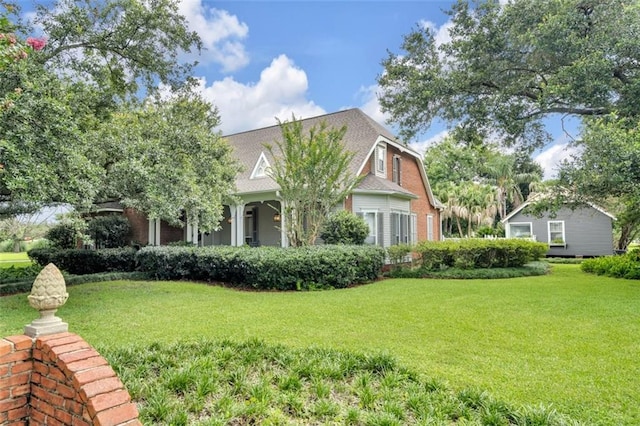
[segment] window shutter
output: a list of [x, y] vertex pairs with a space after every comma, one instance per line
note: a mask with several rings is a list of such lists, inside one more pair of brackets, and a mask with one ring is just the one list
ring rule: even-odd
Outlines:
[[379, 246], [384, 246], [384, 216], [382, 212], [378, 212], [377, 215], [377, 242]]

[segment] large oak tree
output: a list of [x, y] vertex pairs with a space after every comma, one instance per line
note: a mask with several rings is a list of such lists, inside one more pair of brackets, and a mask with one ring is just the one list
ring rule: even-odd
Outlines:
[[401, 54], [392, 54], [383, 62], [384, 72], [378, 77], [382, 91], [380, 100], [383, 110], [390, 113], [392, 121], [400, 124], [403, 136], [409, 139], [428, 127], [437, 118], [485, 137], [489, 136], [507, 143], [538, 147], [549, 140], [541, 120], [553, 114], [581, 117], [598, 117], [615, 111], [622, 117], [640, 117], [640, 111], [640, 22], [640, 5], [637, 1], [615, 0], [512, 0], [503, 5], [497, 0], [459, 0], [448, 13], [451, 17], [450, 40], [439, 44], [434, 29], [427, 26], [417, 27], [405, 37]]

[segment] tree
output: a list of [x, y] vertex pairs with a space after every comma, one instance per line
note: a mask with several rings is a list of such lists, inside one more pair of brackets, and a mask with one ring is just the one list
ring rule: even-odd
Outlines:
[[342, 140], [346, 131], [346, 126], [339, 129], [328, 127], [325, 121], [305, 131], [301, 122], [293, 116], [291, 121], [278, 122], [282, 132], [282, 138], [264, 146], [274, 158], [269, 174], [280, 187], [286, 233], [291, 246], [305, 246], [314, 244], [328, 216], [336, 206], [343, 201], [361, 179], [352, 174], [349, 167], [354, 153], [345, 150]]
[[150, 101], [140, 109], [128, 111], [114, 116], [108, 127], [102, 126], [94, 136], [95, 159], [104, 171], [99, 198], [104, 199], [118, 199], [125, 205], [146, 213], [152, 219], [162, 219], [177, 225], [182, 224], [181, 218], [183, 211], [190, 223], [195, 224], [205, 233], [217, 229], [222, 218], [222, 204], [229, 201], [229, 196], [234, 190], [235, 176], [240, 167], [233, 157], [231, 148], [214, 129], [219, 123], [219, 117], [214, 107], [192, 91], [185, 88], [172, 98]]
[[[474, 141], [470, 143], [459, 139], [460, 133], [451, 135], [428, 148], [425, 153], [424, 164], [435, 194], [445, 205], [444, 218], [446, 231], [451, 234], [454, 220], [460, 235], [470, 236], [474, 229], [484, 224], [492, 227], [497, 212], [502, 219], [513, 208], [518, 206], [525, 198], [520, 185], [528, 186], [541, 179], [542, 173], [540, 166], [533, 162], [529, 156], [501, 153], [496, 145]], [[466, 233], [462, 228], [466, 222]]]
[[437, 118], [484, 138], [490, 135], [506, 143], [540, 147], [549, 139], [541, 120], [553, 114], [568, 115], [581, 118], [603, 116], [616, 110], [621, 117], [636, 118], [640, 115], [640, 42], [637, 35], [640, 30], [640, 6], [637, 1], [614, 0], [584, 1], [513, 0], [505, 4], [496, 0], [459, 0], [448, 13], [451, 18], [450, 40], [438, 45], [433, 28], [417, 27], [405, 37], [400, 55], [391, 53], [383, 62], [384, 72], [378, 79], [382, 92], [379, 103], [401, 127], [401, 133], [407, 140], [425, 129]]
[[516, 163], [516, 159], [515, 155], [508, 155], [495, 153], [487, 159], [484, 165], [485, 182], [496, 187], [496, 199], [498, 206], [498, 213], [501, 220], [507, 216], [508, 212], [508, 207], [516, 208], [523, 203], [525, 199], [520, 188], [520, 184], [529, 184], [541, 180], [541, 175], [535, 173], [518, 173]]
[[[178, 2], [171, 0], [86, 0], [80, 1], [62, 0], [54, 4], [37, 5], [34, 23], [45, 33], [46, 45], [24, 37], [32, 31], [28, 26], [4, 18], [2, 31], [23, 46], [30, 46], [18, 60], [3, 61], [0, 67], [0, 202], [13, 213], [16, 206], [35, 208], [39, 205], [63, 202], [85, 207], [113, 188], [103, 188], [106, 173], [96, 136], [117, 127], [123, 115], [146, 108], [140, 104], [156, 92], [160, 83], [175, 91], [187, 83], [192, 64], [181, 62], [180, 54], [201, 48], [198, 35], [187, 30], [185, 18], [178, 13]], [[219, 164], [208, 167], [192, 164], [185, 167], [185, 161], [176, 164], [173, 173], [180, 181], [195, 168], [205, 175], [200, 182], [208, 185], [219, 181], [226, 182], [226, 171], [221, 173]], [[156, 145], [167, 169], [171, 169], [175, 159], [180, 158], [183, 147], [166, 143]], [[17, 16], [17, 8], [3, 3], [6, 17]], [[146, 211], [161, 216], [158, 211], [168, 212], [166, 206], [149, 206]], [[209, 216], [222, 207], [214, 205], [209, 208], [199, 207]], [[126, 151], [124, 139], [120, 146], [110, 152]], [[200, 128], [184, 130], [186, 134], [201, 132]], [[187, 120], [179, 128], [183, 129], [195, 121]], [[229, 187], [224, 184], [216, 188], [222, 193]], [[208, 128], [211, 141], [218, 137]], [[216, 196], [209, 201], [216, 205], [220, 197]], [[200, 158], [195, 154], [191, 159], [196, 163]], [[209, 227], [210, 217], [203, 221]], [[184, 178], [192, 184], [194, 179]], [[209, 105], [214, 116], [216, 111]]]
[[[574, 157], [572, 161], [565, 162], [560, 169], [558, 187], [566, 189], [555, 191], [559, 195], [569, 199], [571, 203], [592, 202], [605, 206], [617, 216], [618, 241], [616, 245], [618, 249], [625, 249], [640, 231], [640, 124], [636, 121], [632, 125], [629, 121], [613, 116], [589, 122], [583, 132], [581, 140], [576, 143], [581, 150], [581, 154]], [[570, 197], [565, 196], [569, 193]]]

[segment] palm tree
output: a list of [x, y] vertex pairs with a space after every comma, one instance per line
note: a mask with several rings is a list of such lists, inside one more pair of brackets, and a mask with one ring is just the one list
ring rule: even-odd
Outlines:
[[507, 215], [507, 207], [509, 202], [513, 208], [516, 208], [524, 202], [524, 198], [519, 185], [525, 183], [531, 183], [540, 180], [540, 176], [535, 173], [518, 173], [516, 166], [516, 159], [515, 155], [506, 155], [498, 153], [488, 158], [484, 168], [485, 176], [485, 182], [495, 186], [499, 217], [502, 221]]

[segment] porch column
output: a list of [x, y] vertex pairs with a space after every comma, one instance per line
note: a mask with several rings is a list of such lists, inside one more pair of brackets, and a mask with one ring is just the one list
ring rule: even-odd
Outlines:
[[237, 205], [231, 205], [229, 206], [231, 221], [231, 246], [242, 246], [244, 243], [244, 204]]
[[244, 237], [245, 230], [244, 229], [244, 214], [245, 204], [236, 205], [236, 212], [234, 222], [236, 222], [236, 246], [243, 246], [245, 242]]
[[199, 236], [199, 230], [197, 217], [192, 221], [187, 218], [186, 223], [186, 242], [191, 242], [198, 246]]
[[280, 217], [280, 225], [281, 243], [281, 247], [288, 247], [288, 241], [286, 231], [286, 218], [284, 214], [284, 205], [282, 201], [281, 200]]
[[160, 245], [160, 229], [161, 219], [148, 219], [148, 244], [156, 246]]

